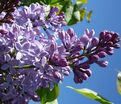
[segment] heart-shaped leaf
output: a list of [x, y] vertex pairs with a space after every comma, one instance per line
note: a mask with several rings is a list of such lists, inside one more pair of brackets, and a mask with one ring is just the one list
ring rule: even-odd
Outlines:
[[41, 103], [44, 104], [47, 102], [52, 102], [53, 101], [58, 97], [59, 93], [59, 88], [58, 84], [55, 84], [53, 89], [51, 91], [50, 88], [41, 88], [36, 91], [36, 93], [40, 96], [41, 100]]

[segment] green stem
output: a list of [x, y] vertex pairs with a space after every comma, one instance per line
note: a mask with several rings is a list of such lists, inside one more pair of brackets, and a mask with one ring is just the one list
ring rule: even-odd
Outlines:
[[23, 66], [14, 66], [14, 69], [26, 69], [35, 68], [35, 66], [33, 65], [25, 65]]
[[41, 104], [46, 104], [46, 94], [43, 95], [45, 96], [42, 96], [41, 100]]

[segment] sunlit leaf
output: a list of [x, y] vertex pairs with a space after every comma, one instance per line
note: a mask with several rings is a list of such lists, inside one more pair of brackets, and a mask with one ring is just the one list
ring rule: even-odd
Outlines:
[[80, 12], [79, 11], [75, 11], [77, 12], [73, 12], [75, 13], [73, 14], [75, 18], [79, 21], [80, 21]]
[[79, 4], [85, 4], [89, 1], [87, 0], [76, 0], [76, 3]]
[[121, 93], [121, 73], [120, 71], [117, 75], [117, 89], [120, 95]]
[[92, 90], [86, 88], [78, 89], [74, 88], [70, 86], [67, 86], [67, 88], [69, 88], [79, 93], [80, 94], [81, 94], [89, 98], [97, 101], [101, 103], [102, 104], [114, 104], [108, 100], [104, 98], [96, 92]]
[[62, 0], [41, 0], [39, 1], [44, 1], [45, 3], [45, 4], [49, 5], [57, 3], [58, 3]]
[[92, 14], [92, 10], [88, 12], [86, 18], [88, 22], [90, 22]]
[[48, 102], [45, 104], [58, 104], [58, 102], [56, 98], [54, 101]]
[[73, 13], [74, 7], [71, 2], [65, 2], [61, 11], [63, 11], [65, 14], [65, 19], [67, 23], [71, 20]]
[[69, 22], [68, 21], [68, 25], [72, 25], [80, 21], [80, 12], [78, 7], [79, 6], [75, 4], [74, 6], [73, 4], [73, 11], [72, 16]]
[[55, 4], [61, 2], [63, 0], [51, 0], [51, 4]]
[[80, 9], [80, 20], [81, 22], [84, 18], [86, 13], [86, 9], [84, 8], [82, 9]]

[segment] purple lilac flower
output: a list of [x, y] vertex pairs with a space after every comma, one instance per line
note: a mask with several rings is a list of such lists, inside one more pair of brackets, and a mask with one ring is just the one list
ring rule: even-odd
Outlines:
[[56, 31], [64, 25], [67, 24], [64, 21], [64, 15], [65, 14], [61, 13], [57, 15], [58, 9], [57, 7], [53, 7], [51, 8], [49, 14], [48, 12], [49, 10], [47, 6], [43, 6], [38, 3], [34, 4], [32, 3], [29, 7], [25, 6], [22, 6], [15, 10], [14, 15], [13, 13], [14, 18], [18, 24], [22, 25], [23, 26], [28, 26], [26, 25], [30, 22], [32, 23], [32, 27], [36, 27], [38, 26], [45, 27], [47, 29], [51, 30]]
[[82, 80], [87, 80], [87, 79], [91, 74], [92, 73], [90, 69], [90, 65], [94, 63], [95, 63], [102, 67], [106, 67], [108, 65], [108, 61], [107, 61], [100, 59], [103, 58], [107, 56], [108, 55], [112, 55], [114, 50], [114, 48], [120, 48], [120, 45], [118, 43], [120, 40], [118, 33], [116, 33], [108, 31], [101, 32], [99, 38], [95, 37], [94, 36], [95, 33], [94, 30], [89, 31], [88, 29], [87, 29], [82, 37], [78, 38], [74, 31], [72, 29], [68, 29], [67, 32], [65, 32], [63, 31], [59, 33], [59, 38], [60, 38], [62, 42], [64, 47], [69, 54], [66, 57], [68, 61], [70, 66], [73, 70], [74, 74], [74, 79], [75, 83], [81, 83], [84, 81]]
[[72, 68], [74, 75], [74, 79], [75, 83], [81, 83], [86, 80], [90, 77], [92, 73], [90, 67], [91, 64], [95, 63], [102, 67], [107, 67], [108, 62], [101, 59], [108, 55], [112, 55], [114, 48], [118, 48], [120, 47], [118, 43], [120, 41], [119, 37], [117, 33], [105, 31], [100, 33], [100, 38], [94, 37], [94, 30], [86, 30], [83, 36], [79, 38], [73, 30], [74, 29], [69, 29], [65, 32], [62, 27], [65, 25], [64, 18], [64, 13], [58, 14], [58, 9], [53, 6], [48, 14], [47, 6], [37, 4], [31, 4], [29, 7], [25, 6], [20, 7], [14, 11], [12, 15], [13, 15], [14, 19], [12, 24], [3, 23], [0, 27], [0, 93], [0, 101], [6, 104], [27, 104], [30, 100], [39, 101], [40, 99], [36, 93], [35, 93], [38, 88], [48, 88], [48, 86], [51, 90], [54, 86], [54, 84], [57, 84], [64, 80], [64, 76], [68, 76]]
[[[10, 103], [13, 104], [19, 103], [20, 104], [24, 104], [28, 103], [29, 100], [39, 101], [40, 98], [39, 98], [35, 92], [38, 88], [51, 86], [50, 90], [51, 89], [52, 89], [55, 83], [58, 83], [63, 80], [64, 76], [64, 75], [68, 76], [70, 72], [70, 68], [65, 57], [66, 53], [64, 47], [60, 46], [57, 45], [57, 31], [59, 31], [64, 24], [64, 18], [63, 14], [59, 14], [59, 15], [56, 14], [57, 10], [55, 9], [50, 11], [48, 19], [47, 20], [46, 12], [45, 10], [46, 6], [42, 6], [38, 4], [33, 4], [28, 7], [21, 7], [16, 10], [13, 14], [14, 18], [13, 24], [11, 24], [3, 23], [0, 27], [0, 51], [1, 49], [0, 56], [0, 101], [1, 101], [6, 104]], [[55, 35], [53, 35], [49, 33], [50, 31]], [[45, 30], [46, 34], [42, 32]], [[59, 24], [60, 25], [56, 26], [58, 22]], [[52, 16], [50, 15], [54, 15], [54, 17]], [[58, 60], [56, 63], [56, 59]]]

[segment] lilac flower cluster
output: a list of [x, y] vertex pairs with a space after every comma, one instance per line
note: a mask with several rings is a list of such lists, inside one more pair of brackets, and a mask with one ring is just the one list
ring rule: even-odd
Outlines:
[[0, 24], [5, 23], [11, 23], [13, 19], [13, 17], [11, 13], [15, 10], [15, 8], [18, 4], [20, 0], [0, 0]]
[[102, 67], [106, 67], [108, 65], [108, 61], [102, 60], [102, 58], [106, 57], [108, 55], [112, 55], [113, 53], [114, 48], [120, 48], [120, 44], [117, 43], [120, 41], [119, 34], [117, 33], [112, 32], [108, 31], [101, 32], [99, 38], [98, 37], [94, 37], [95, 32], [94, 31], [94, 30], [89, 31], [88, 29], [87, 29], [82, 37], [78, 38], [74, 31], [72, 29], [68, 29], [67, 32], [60, 32], [59, 37], [61, 40], [64, 46], [64, 47], [69, 54], [66, 57], [69, 62], [70, 67], [73, 69], [74, 75], [74, 79], [75, 83], [81, 83], [84, 81], [82, 80], [87, 80], [87, 79], [91, 74], [92, 73], [90, 69], [90, 65], [94, 63], [95, 63]]
[[64, 75], [68, 75], [70, 71], [70, 67], [67, 64], [66, 58], [65, 57], [65, 53], [66, 53], [62, 46], [58, 46], [56, 42], [57, 40], [57, 31], [60, 31], [62, 26], [65, 25], [64, 18], [64, 14], [62, 13], [57, 15], [58, 9], [55, 7], [51, 8], [51, 9], [49, 13], [45, 12], [47, 11], [47, 7], [46, 6], [42, 6], [38, 4], [32, 4], [28, 7], [21, 7], [15, 10], [13, 14], [14, 19], [13, 24], [11, 24], [3, 23], [0, 27], [0, 81], [0, 101], [6, 104], [26, 104], [31, 99], [35, 101], [39, 101], [39, 98], [35, 92], [38, 88], [45, 87], [49, 87], [52, 89], [55, 83], [58, 83], [63, 80], [64, 76]]
[[120, 47], [118, 43], [120, 40], [118, 34], [116, 33], [105, 31], [100, 33], [100, 38], [94, 37], [94, 30], [90, 31], [86, 30], [83, 36], [79, 38], [77, 36], [73, 29], [69, 29], [65, 32], [61, 27], [67, 24], [64, 21], [64, 13], [58, 13], [58, 8], [53, 7], [49, 10], [47, 6], [42, 6], [37, 3], [35, 4], [31, 4], [29, 7], [25, 6], [20, 7], [15, 10], [12, 15], [13, 15], [14, 19], [12, 24], [3, 23], [0, 27], [0, 102], [3, 102], [5, 104], [27, 104], [31, 99], [35, 101], [39, 101], [40, 99], [36, 93], [37, 88], [48, 88], [52, 89], [55, 83], [59, 83], [63, 80], [65, 76], [69, 75], [72, 68], [74, 75], [74, 80], [76, 83], [80, 83], [88, 78], [91, 74], [90, 65], [96, 63], [103, 67], [107, 66], [107, 61], [99, 60], [107, 55], [113, 55], [113, 49]]

